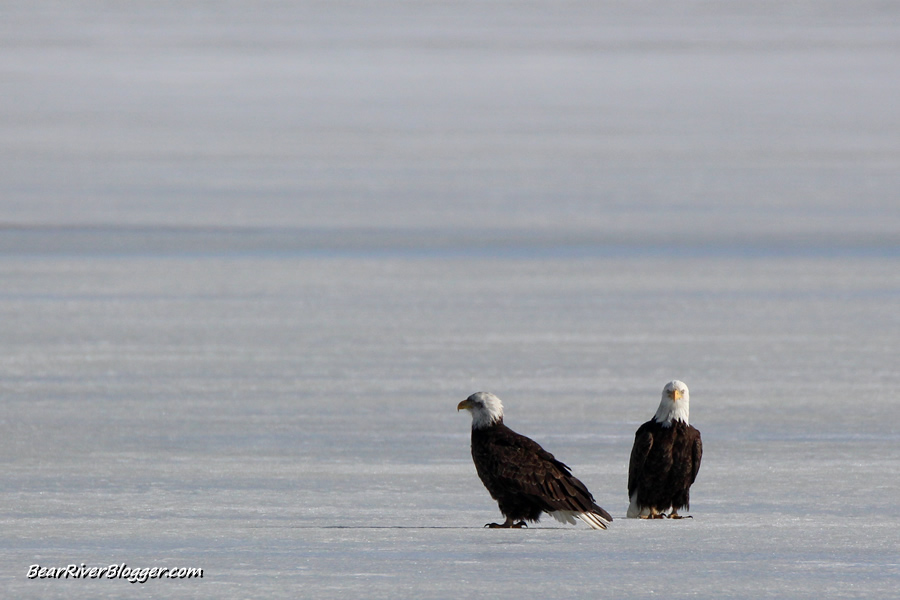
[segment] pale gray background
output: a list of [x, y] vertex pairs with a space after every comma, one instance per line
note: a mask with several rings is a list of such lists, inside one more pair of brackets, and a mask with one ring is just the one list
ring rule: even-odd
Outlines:
[[[0, 6], [0, 589], [16, 598], [586, 598], [891, 598], [900, 584], [898, 374], [900, 342], [900, 6], [882, 2], [121, 2], [29, 2]], [[526, 531], [488, 531], [480, 525], [500, 518], [468, 457], [469, 417], [454, 406], [476, 390], [491, 390], [505, 400], [508, 424], [542, 443], [574, 469], [617, 520], [605, 533], [546, 522]], [[691, 386], [693, 423], [703, 431], [706, 451], [688, 522], [625, 521], [627, 460], [635, 428], [654, 413], [663, 383], [677, 376]], [[27, 566], [81, 564], [204, 567], [203, 581], [29, 581]]]

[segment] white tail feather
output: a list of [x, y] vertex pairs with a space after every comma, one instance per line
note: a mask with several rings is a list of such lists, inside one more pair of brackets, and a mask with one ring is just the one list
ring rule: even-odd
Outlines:
[[602, 517], [594, 513], [581, 513], [576, 516], [588, 524], [592, 529], [603, 530], [607, 529], [607, 521]]
[[576, 517], [594, 529], [606, 529], [608, 522], [602, 517], [594, 513], [580, 513], [573, 511], [560, 510], [548, 513], [561, 523], [575, 525]]

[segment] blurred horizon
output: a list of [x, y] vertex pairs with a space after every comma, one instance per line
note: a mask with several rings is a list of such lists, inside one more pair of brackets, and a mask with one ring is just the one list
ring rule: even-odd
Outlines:
[[504, 231], [608, 239], [653, 244], [677, 231], [682, 238], [834, 241], [837, 250], [872, 235], [878, 247], [900, 246], [900, 77], [900, 8], [889, 4], [833, 2], [784, 6], [767, 2], [687, 3], [568, 2], [548, 8], [541, 3], [275, 2], [251, 5], [198, 3], [119, 5], [38, 1], [6, 4], [0, 36], [0, 225], [4, 232], [28, 227], [297, 228], [315, 231]]

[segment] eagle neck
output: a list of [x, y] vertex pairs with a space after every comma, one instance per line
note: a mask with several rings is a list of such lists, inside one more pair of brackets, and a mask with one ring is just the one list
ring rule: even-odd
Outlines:
[[503, 419], [502, 414], [501, 416], [495, 417], [491, 419], [487, 418], [480, 420], [473, 419], [472, 428], [474, 430], [485, 430], [490, 428], [499, 426], [503, 425]]
[[684, 405], [680, 406], [676, 405], [667, 410], [668, 407], [661, 406], [654, 417], [655, 421], [665, 428], [671, 427], [676, 422], [681, 422], [687, 426], [689, 423], [689, 414], [688, 407]]

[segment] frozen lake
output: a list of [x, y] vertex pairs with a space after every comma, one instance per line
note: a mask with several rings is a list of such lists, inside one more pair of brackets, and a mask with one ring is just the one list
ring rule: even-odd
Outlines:
[[[566, 2], [550, 8], [538, 3], [254, 3], [252, 9], [195, 2], [122, 8], [91, 1], [73, 5], [38, 1], [4, 6], [0, 40], [0, 588], [10, 598], [524, 598], [893, 598], [900, 583], [900, 430], [896, 418], [900, 369], [900, 9], [883, 3], [828, 2], [789, 8], [752, 1], [736, 6]], [[506, 405], [506, 422], [567, 462], [616, 520], [605, 533], [545, 521], [528, 531], [483, 530], [501, 515], [474, 473], [468, 446], [470, 419], [455, 404], [476, 390], [494, 391]], [[691, 421], [704, 434], [704, 462], [692, 493], [692, 520], [656, 522], [625, 520], [627, 462], [635, 429], [654, 413], [663, 384], [676, 377], [691, 386]], [[85, 566], [200, 567], [203, 580], [28, 580], [28, 568]]]

